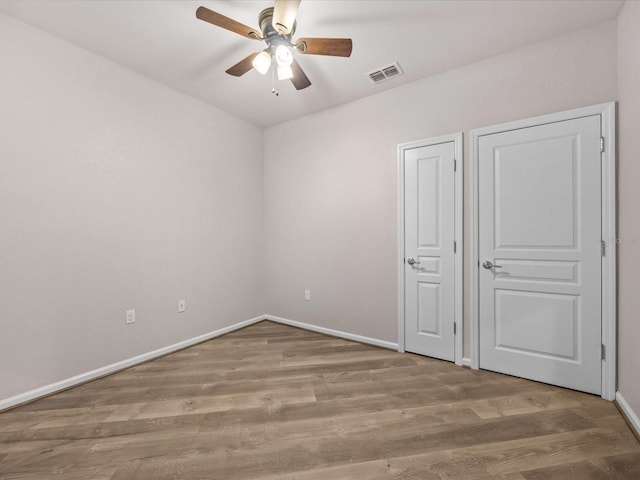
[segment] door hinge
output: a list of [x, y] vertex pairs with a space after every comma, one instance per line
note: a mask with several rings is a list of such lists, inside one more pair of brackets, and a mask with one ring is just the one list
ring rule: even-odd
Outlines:
[[457, 159], [454, 159], [454, 172], [458, 171], [457, 170]]
[[606, 348], [604, 344], [601, 344], [601, 360], [605, 360], [606, 356]]
[[606, 256], [606, 244], [604, 240], [601, 240], [601, 256]]
[[457, 251], [457, 243], [458, 242], [454, 241], [454, 253], [458, 252]]
[[454, 335], [458, 334], [457, 333], [457, 324], [458, 323], [454, 322], [454, 329], [453, 327]]
[[600, 141], [600, 151], [602, 154], [605, 150], [605, 138], [601, 136]]

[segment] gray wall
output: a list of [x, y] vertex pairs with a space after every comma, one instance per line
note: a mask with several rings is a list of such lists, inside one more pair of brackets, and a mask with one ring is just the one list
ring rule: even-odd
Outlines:
[[[263, 136], [262, 130], [35, 29], [0, 14], [0, 226], [0, 400], [263, 314], [262, 256]], [[125, 309], [136, 309], [137, 323], [125, 327]], [[177, 315], [177, 299], [187, 299], [187, 313]]]
[[[615, 100], [616, 96], [616, 21], [604, 23], [460, 68], [329, 110], [267, 129], [265, 133], [265, 202], [266, 300], [269, 314], [389, 341], [397, 341], [397, 144], [460, 131], [465, 132], [465, 196], [469, 191], [469, 129]], [[465, 229], [469, 224], [469, 198], [465, 202]], [[469, 314], [465, 308], [465, 335], [468, 340]], [[304, 301], [304, 289], [311, 289], [312, 301]], [[469, 252], [469, 235], [465, 232], [465, 253]], [[468, 290], [465, 294], [465, 305], [469, 303]]]
[[638, 289], [638, 277], [640, 270], [640, 216], [637, 211], [640, 204], [640, 190], [638, 186], [640, 178], [640, 145], [638, 138], [640, 126], [640, 3], [627, 1], [618, 16], [618, 92], [619, 106], [618, 119], [619, 123], [618, 134], [618, 217], [619, 221], [618, 266], [619, 279], [618, 290], [618, 322], [619, 328], [618, 351], [618, 388], [637, 415], [640, 415], [640, 351], [638, 344], [640, 337], [640, 297]]

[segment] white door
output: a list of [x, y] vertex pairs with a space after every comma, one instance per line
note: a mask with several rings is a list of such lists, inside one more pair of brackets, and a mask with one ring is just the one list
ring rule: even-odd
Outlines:
[[598, 394], [601, 390], [601, 122], [599, 114], [580, 118], [481, 136], [478, 143], [479, 207], [479, 235], [480, 367], [491, 370]]
[[404, 261], [405, 287], [405, 350], [450, 361], [455, 359], [454, 332], [455, 290], [454, 276], [455, 204], [454, 162], [455, 142], [450, 142], [408, 149], [404, 151], [405, 230]]

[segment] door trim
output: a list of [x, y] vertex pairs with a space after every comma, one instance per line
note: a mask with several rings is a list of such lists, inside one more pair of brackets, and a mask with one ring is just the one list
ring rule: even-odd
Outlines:
[[455, 204], [454, 211], [454, 236], [457, 248], [454, 254], [454, 320], [456, 324], [456, 331], [454, 348], [455, 362], [458, 366], [463, 364], [463, 136], [462, 132], [405, 143], [398, 144], [398, 165], [397, 174], [398, 196], [398, 256], [397, 260], [398, 270], [398, 352], [405, 352], [405, 274], [404, 262], [405, 256], [404, 247], [405, 237], [404, 232], [405, 228], [404, 221], [405, 212], [404, 199], [405, 194], [404, 183], [404, 152], [410, 149], [431, 146], [444, 143], [454, 142], [454, 156], [456, 163], [456, 169], [454, 173]]
[[601, 104], [471, 130], [471, 178], [470, 263], [469, 267], [471, 296], [470, 321], [470, 346], [471, 368], [479, 369], [479, 259], [478, 255], [479, 243], [479, 191], [478, 164], [479, 140], [481, 136], [594, 115], [601, 115], [601, 131], [605, 141], [605, 147], [602, 156], [602, 213], [601, 239], [605, 242], [606, 255], [602, 257], [602, 343], [605, 347], [607, 357], [602, 362], [602, 399], [615, 400], [617, 364], [616, 261], [616, 165], [615, 102]]

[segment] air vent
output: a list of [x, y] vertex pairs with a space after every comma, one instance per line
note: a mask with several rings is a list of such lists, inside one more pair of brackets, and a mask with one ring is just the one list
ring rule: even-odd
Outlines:
[[376, 83], [385, 80], [386, 78], [383, 72], [381, 71], [375, 71], [370, 73], [369, 72], [369, 76], [374, 83]]
[[403, 73], [400, 66], [396, 63], [380, 68], [367, 74], [371, 81], [377, 83], [402, 74]]

